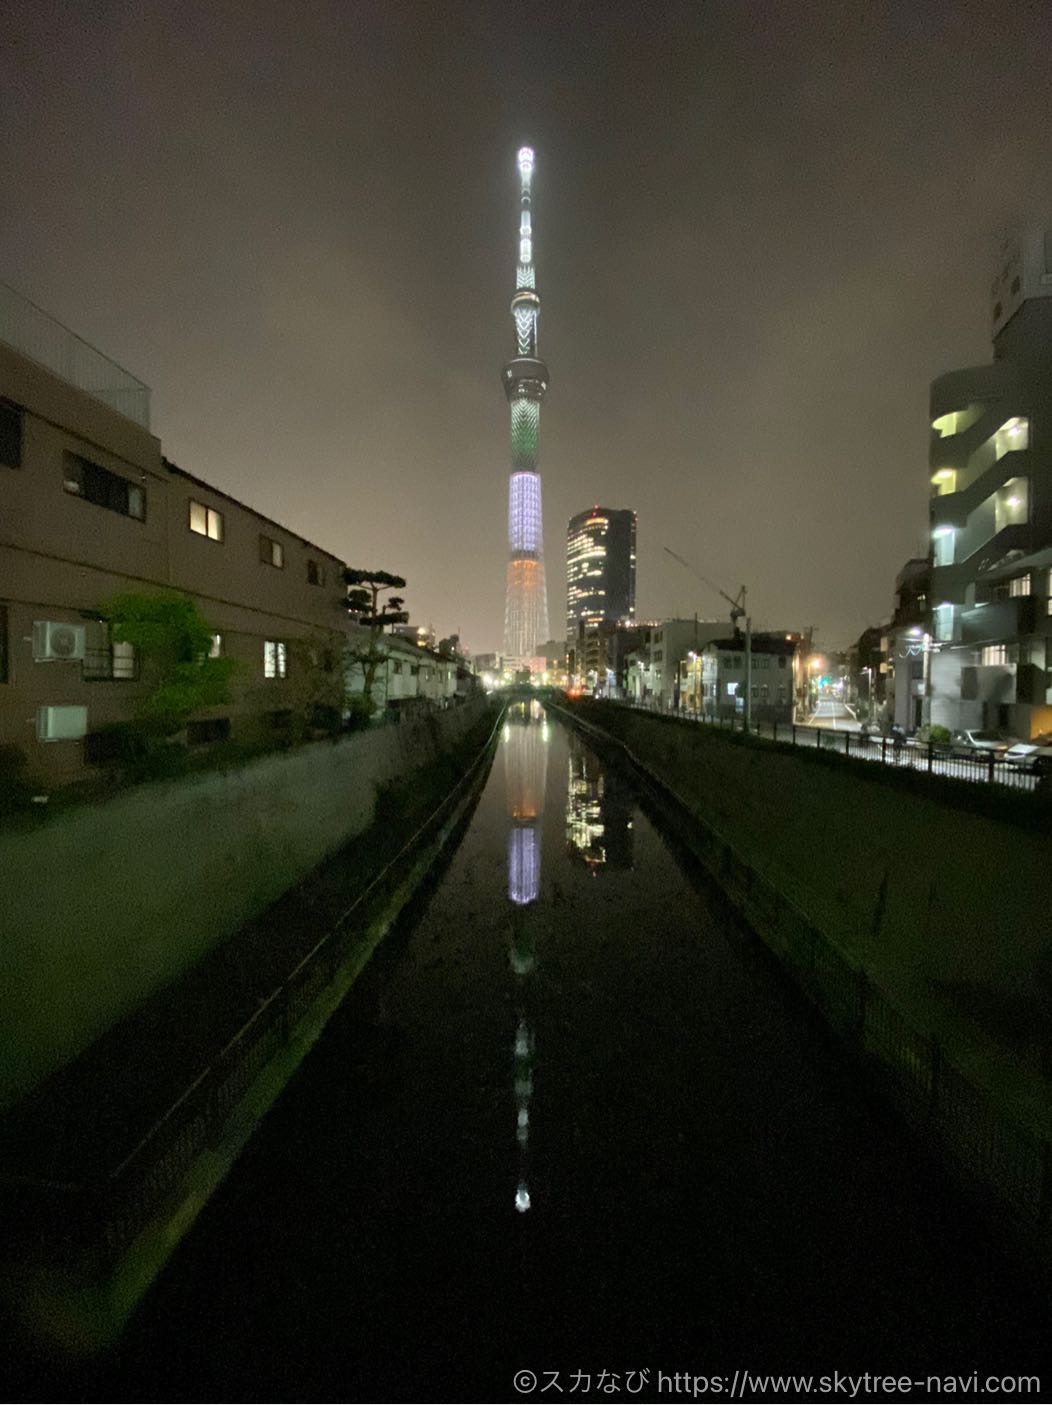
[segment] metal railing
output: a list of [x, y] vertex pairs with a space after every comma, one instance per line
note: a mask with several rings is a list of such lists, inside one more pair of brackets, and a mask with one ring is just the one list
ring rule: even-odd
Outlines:
[[0, 340], [144, 428], [150, 429], [150, 390], [145, 384], [6, 284], [0, 283]]
[[811, 910], [810, 895], [803, 891], [788, 893], [786, 875], [773, 876], [685, 802], [623, 742], [571, 713], [572, 724], [618, 749], [667, 811], [669, 800], [690, 828], [690, 848], [769, 949], [790, 969], [798, 985], [830, 1024], [881, 1077], [907, 1122], [938, 1146], [965, 1180], [1009, 1218], [1024, 1241], [1047, 1259], [1052, 1255], [1052, 1142], [1005, 1108], [956, 1064], [934, 1033], [924, 1030], [869, 977], [861, 963], [844, 953]]
[[[970, 756], [953, 750], [952, 744], [928, 743], [885, 735], [864, 734], [860, 731], [786, 722], [753, 721], [749, 730], [750, 735], [768, 740], [919, 772], [961, 780], [998, 785], [1020, 791], [1034, 791], [1039, 778], [1032, 769], [1005, 760], [995, 752], [978, 752]], [[744, 734], [744, 719], [731, 715], [719, 717], [682, 710], [668, 710], [644, 703], [616, 700], [619, 704], [636, 710], [678, 719], [722, 731]]]

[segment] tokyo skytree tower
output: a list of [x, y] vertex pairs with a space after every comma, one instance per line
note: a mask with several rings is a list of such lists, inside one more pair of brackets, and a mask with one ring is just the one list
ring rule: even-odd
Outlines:
[[548, 386], [548, 367], [538, 356], [537, 323], [540, 305], [533, 262], [531, 215], [531, 179], [534, 167], [534, 152], [526, 146], [518, 152], [517, 162], [521, 180], [519, 248], [515, 293], [511, 302], [516, 341], [515, 355], [503, 366], [503, 382], [510, 409], [511, 447], [508, 529], [509, 542], [504, 639], [504, 659], [521, 667], [549, 637], [546, 588], [543, 551], [541, 480], [537, 469], [540, 405]]

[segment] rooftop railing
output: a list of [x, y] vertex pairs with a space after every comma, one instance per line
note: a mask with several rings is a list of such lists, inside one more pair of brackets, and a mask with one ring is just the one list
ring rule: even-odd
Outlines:
[[147, 386], [42, 310], [5, 284], [0, 283], [0, 340], [144, 428], [149, 429], [150, 390]]

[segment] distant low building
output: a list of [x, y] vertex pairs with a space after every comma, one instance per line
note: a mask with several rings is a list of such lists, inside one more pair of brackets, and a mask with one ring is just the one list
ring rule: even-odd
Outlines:
[[884, 703], [886, 677], [884, 648], [889, 626], [884, 623], [866, 628], [849, 650], [849, 674], [851, 685], [851, 701], [856, 705], [859, 715], [868, 720], [875, 720]]
[[[446, 705], [458, 695], [458, 678], [468, 670], [454, 657], [446, 657], [434, 650], [417, 645], [410, 639], [395, 633], [383, 635], [377, 644], [386, 657], [377, 666], [371, 696], [378, 710], [411, 711], [417, 706]], [[349, 694], [362, 693], [364, 686], [364, 668], [362, 662], [353, 662], [347, 670], [346, 685]], [[368, 647], [368, 633], [363, 630], [357, 642], [363, 650]]]
[[672, 619], [642, 626], [642, 640], [626, 659], [626, 691], [633, 701], [667, 711], [677, 710], [680, 706], [681, 663], [693, 653], [696, 657], [708, 643], [726, 633], [727, 622], [692, 619]]
[[794, 701], [802, 658], [798, 636], [782, 633], [753, 634], [751, 640], [751, 660], [747, 660], [745, 634], [737, 633], [708, 642], [699, 653], [689, 655], [681, 664], [681, 710], [713, 719], [744, 716], [747, 681], [751, 689], [751, 717], [754, 722], [792, 722], [794, 715]]

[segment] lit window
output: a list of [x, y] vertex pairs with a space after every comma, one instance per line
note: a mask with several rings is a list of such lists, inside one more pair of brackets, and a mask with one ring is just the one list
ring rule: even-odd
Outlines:
[[223, 644], [222, 635], [219, 633], [214, 633], [211, 637], [211, 641], [208, 653], [208, 658], [213, 659], [218, 658], [222, 656]]
[[113, 671], [113, 679], [133, 680], [137, 675], [137, 667], [134, 646], [126, 641], [116, 641], [113, 645], [112, 653]]
[[214, 509], [190, 499], [189, 506], [189, 526], [191, 531], [220, 543], [223, 539], [224, 516]]
[[986, 666], [1002, 666], [1007, 665], [1008, 661], [1007, 647], [1004, 643], [985, 646], [981, 651], [981, 665]]
[[955, 532], [953, 528], [946, 526], [939, 526], [932, 531], [933, 545], [933, 562], [935, 566], [944, 566], [952, 564], [954, 559], [954, 546]]
[[83, 739], [87, 732], [87, 706], [46, 706], [37, 709], [37, 739], [42, 742]]
[[978, 417], [974, 413], [968, 410], [950, 412], [936, 418], [932, 423], [932, 429], [941, 438], [951, 437], [964, 431]]
[[993, 437], [995, 460], [1001, 459], [1007, 452], [1026, 450], [1029, 446], [1029, 420], [1024, 417], [1013, 417], [1000, 426]]
[[1029, 480], [1025, 477], [1016, 477], [1009, 480], [997, 490], [994, 496], [995, 520], [995, 530], [999, 531], [1004, 527], [1027, 522], [1029, 515]]
[[265, 535], [261, 534], [259, 538], [259, 556], [261, 562], [281, 569], [284, 564], [283, 547], [281, 543]]
[[264, 676], [269, 679], [286, 677], [287, 669], [287, 651], [285, 641], [264, 641]]
[[1031, 577], [1029, 573], [1013, 578], [1009, 583], [1009, 588], [1008, 593], [1010, 597], [1030, 596], [1031, 592]]

